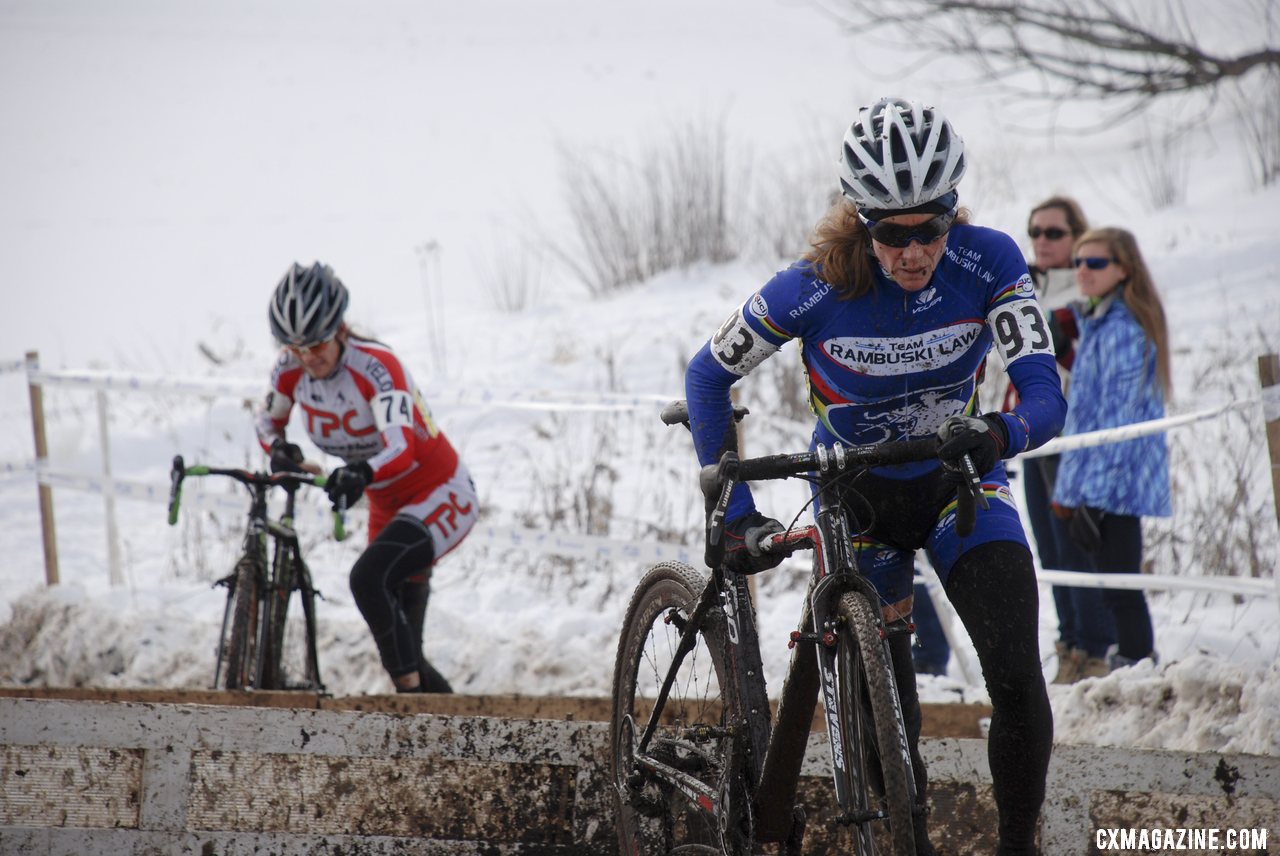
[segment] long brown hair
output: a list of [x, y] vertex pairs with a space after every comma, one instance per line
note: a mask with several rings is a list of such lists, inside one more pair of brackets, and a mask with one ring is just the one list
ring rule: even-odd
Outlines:
[[1100, 242], [1107, 246], [1110, 257], [1127, 271], [1122, 298], [1142, 329], [1147, 339], [1155, 347], [1156, 363], [1156, 377], [1167, 399], [1171, 394], [1171, 374], [1169, 336], [1165, 313], [1153, 280], [1133, 234], [1119, 227], [1106, 227], [1089, 230], [1076, 239], [1073, 246], [1074, 253], [1085, 243]]
[[[812, 264], [817, 275], [834, 288], [839, 299], [853, 299], [869, 293], [873, 285], [876, 262], [867, 230], [860, 220], [855, 206], [842, 196], [816, 225], [810, 240], [811, 248], [802, 258]], [[969, 224], [971, 217], [969, 210], [963, 207], [958, 210], [953, 226]]]

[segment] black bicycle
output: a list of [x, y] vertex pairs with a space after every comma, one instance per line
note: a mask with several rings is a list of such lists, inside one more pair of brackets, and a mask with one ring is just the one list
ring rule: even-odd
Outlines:
[[[301, 551], [293, 521], [297, 489], [306, 484], [323, 488], [325, 477], [301, 472], [264, 473], [235, 468], [221, 468], [198, 465], [186, 466], [181, 455], [172, 460], [169, 524], [177, 523], [183, 479], [194, 476], [227, 476], [245, 485], [252, 496], [242, 553], [231, 573], [214, 584], [228, 589], [216, 660], [214, 688], [274, 690], [295, 689], [323, 692], [316, 643], [315, 602], [319, 595]], [[291, 681], [284, 664], [290, 600], [295, 591], [299, 593], [304, 621], [305, 652], [300, 674]], [[279, 522], [268, 518], [268, 494], [275, 486], [285, 490], [285, 508]], [[335, 539], [345, 538], [343, 509], [335, 508]], [[268, 563], [268, 538], [272, 542], [270, 559]]]
[[[839, 822], [852, 827], [856, 853], [915, 856], [912, 814], [917, 811], [915, 781], [887, 639], [914, 629], [905, 621], [884, 624], [875, 587], [859, 573], [851, 545], [855, 532], [840, 497], [853, 492], [857, 475], [872, 467], [937, 458], [938, 440], [932, 438], [858, 447], [816, 447], [815, 451], [742, 460], [728, 451], [717, 466], [704, 468], [701, 480], [708, 507], [706, 557], [709, 579], [683, 563], [663, 562], [650, 569], [637, 586], [626, 613], [615, 665], [611, 739], [619, 841], [623, 854], [751, 854], [755, 843], [782, 843], [784, 852], [799, 854], [805, 826], [804, 811], [795, 805], [801, 765], [819, 695], [825, 709]], [[748, 577], [724, 567], [724, 514], [736, 482], [790, 477], [808, 477], [824, 497], [813, 524], [765, 536], [759, 546], [768, 553], [813, 549], [813, 570], [798, 629], [791, 634], [792, 656], [774, 724], [767, 698]], [[957, 526], [962, 535], [972, 531], [979, 480], [970, 461], [965, 460], [967, 481], [958, 492]], [[685, 402], [675, 402], [662, 412], [664, 423], [689, 425]]]

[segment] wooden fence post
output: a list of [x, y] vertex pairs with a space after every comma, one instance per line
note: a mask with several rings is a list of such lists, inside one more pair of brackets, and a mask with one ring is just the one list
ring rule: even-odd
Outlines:
[[36, 472], [41, 521], [47, 585], [53, 586], [59, 583], [59, 574], [52, 490], [49, 486], [40, 481], [41, 472], [47, 464], [48, 457], [43, 406], [42, 386], [34, 379], [39, 370], [38, 351], [28, 351], [25, 356], [29, 387], [31, 416], [35, 446]]
[[96, 393], [100, 444], [102, 464], [104, 506], [107, 538], [109, 579], [112, 586], [119, 586], [123, 584], [117, 519], [115, 504], [115, 490], [112, 475], [109, 433], [109, 417], [106, 391], [99, 389]]
[[1265, 428], [1268, 446], [1273, 497], [1278, 523], [1280, 523], [1280, 356], [1272, 353], [1258, 357], [1258, 369], [1262, 390], [1262, 399]]

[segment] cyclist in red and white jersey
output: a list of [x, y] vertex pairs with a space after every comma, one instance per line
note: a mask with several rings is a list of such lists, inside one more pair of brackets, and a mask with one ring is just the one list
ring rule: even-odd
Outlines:
[[445, 435], [439, 430], [406, 368], [387, 345], [355, 335], [344, 321], [349, 292], [329, 267], [316, 262], [309, 269], [295, 263], [277, 285], [268, 312], [273, 335], [283, 347], [272, 374], [270, 390], [257, 416], [258, 439], [270, 457], [272, 469], [320, 471], [284, 433], [295, 404], [301, 408], [308, 437], [317, 447], [345, 462], [331, 472], [325, 487], [333, 501], [349, 507], [363, 495], [369, 502], [369, 544], [351, 569], [350, 582], [354, 600], [372, 631], [383, 665], [399, 692], [452, 692], [450, 685], [422, 655], [422, 635], [432, 566], [462, 541], [478, 519], [479, 503], [469, 473]]

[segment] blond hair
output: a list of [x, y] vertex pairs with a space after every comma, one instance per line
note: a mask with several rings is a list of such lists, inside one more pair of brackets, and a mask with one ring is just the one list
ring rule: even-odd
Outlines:
[[1075, 240], [1073, 247], [1073, 253], [1086, 243], [1095, 242], [1106, 244], [1111, 258], [1127, 271], [1122, 298], [1155, 350], [1157, 380], [1167, 399], [1171, 393], [1171, 375], [1169, 337], [1165, 313], [1153, 280], [1133, 234], [1117, 226], [1087, 230]]

